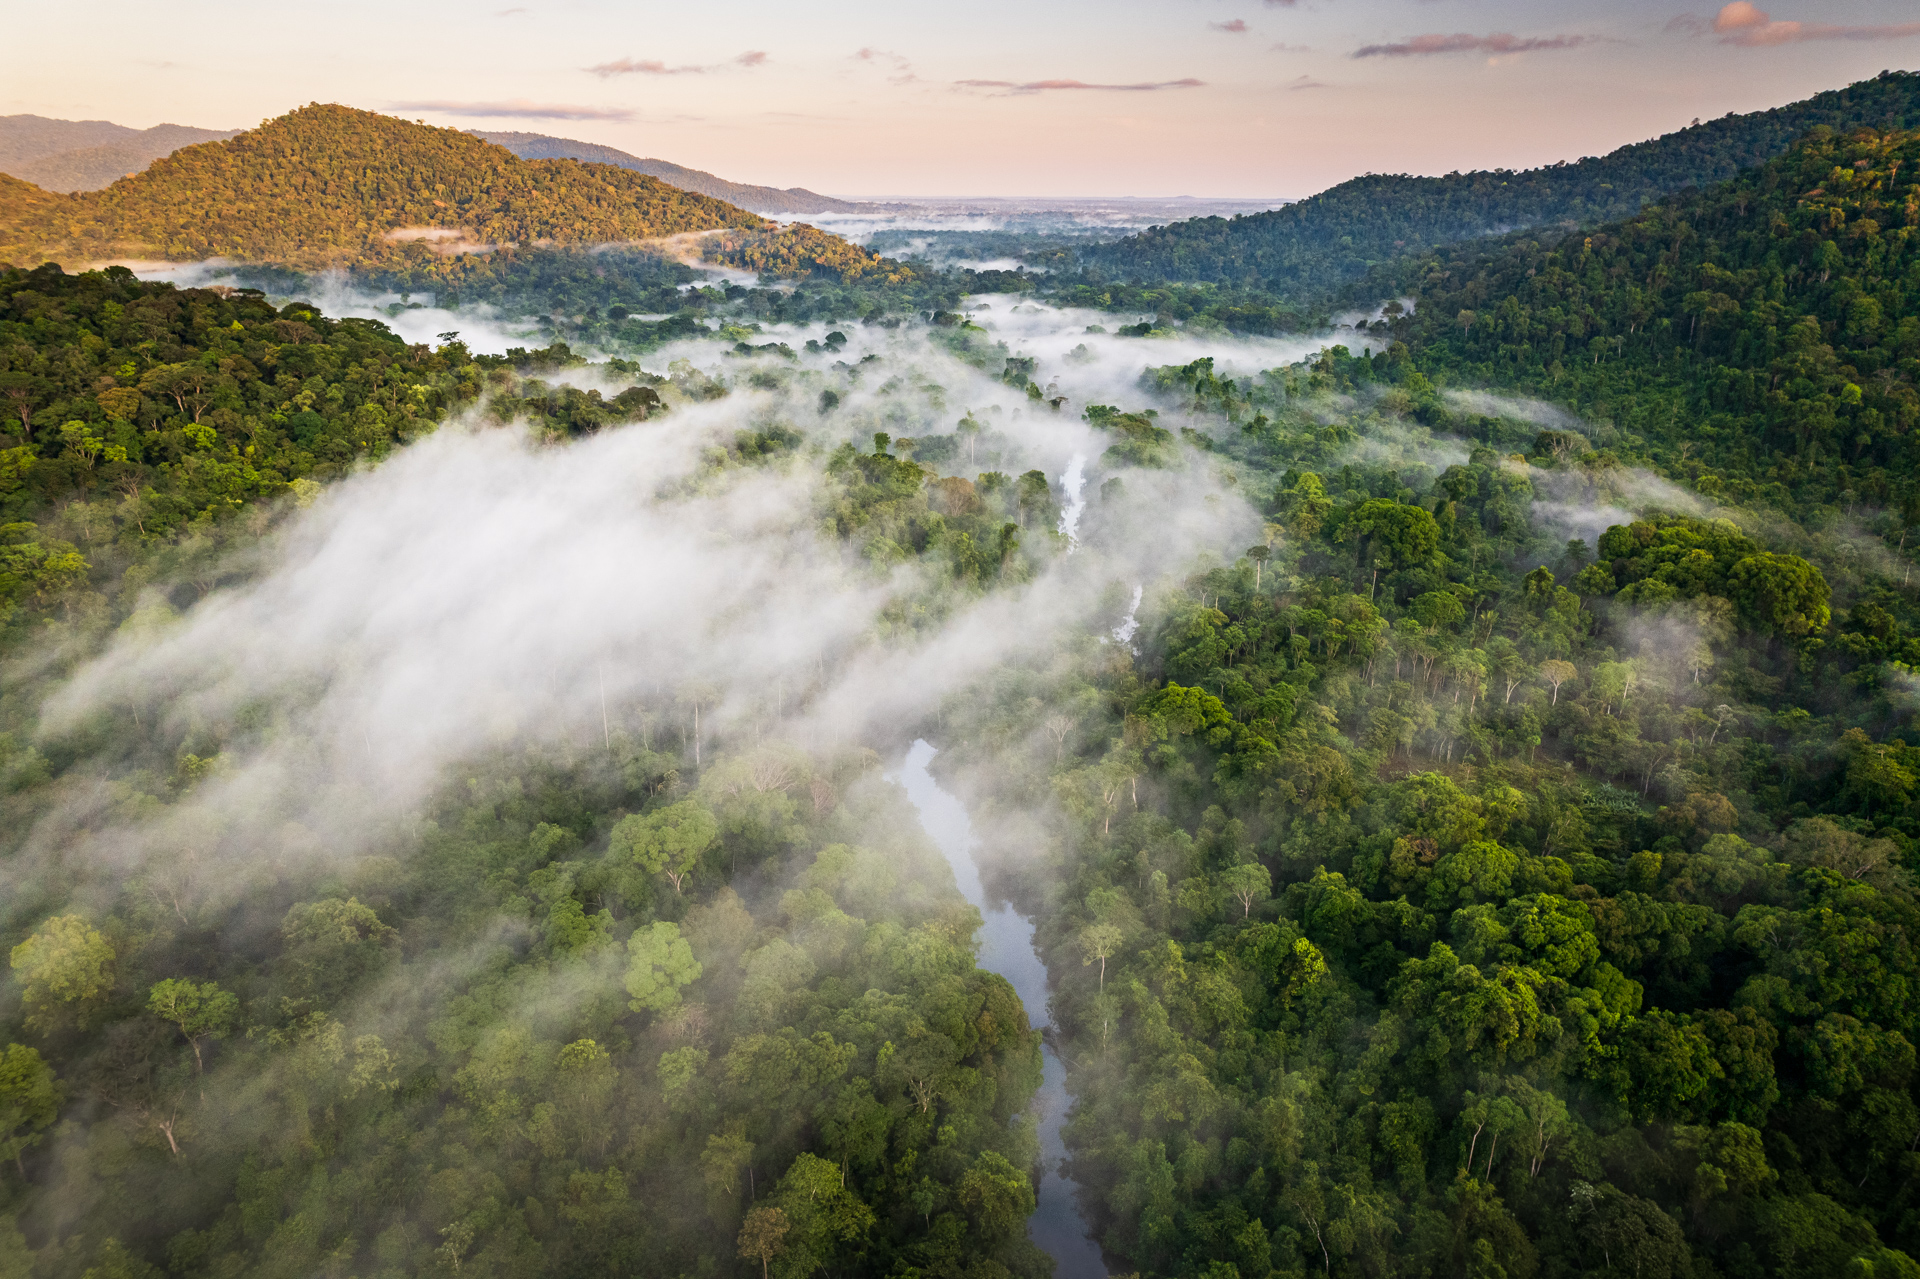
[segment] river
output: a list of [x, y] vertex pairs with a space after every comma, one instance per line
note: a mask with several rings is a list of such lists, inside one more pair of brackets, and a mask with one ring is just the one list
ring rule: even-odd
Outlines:
[[[964, 897], [978, 908], [985, 922], [976, 935], [980, 965], [1005, 977], [1017, 992], [1035, 1030], [1049, 1025], [1047, 972], [1032, 943], [1034, 925], [1004, 902], [988, 904], [973, 856], [974, 839], [965, 805], [938, 785], [926, 768], [937, 750], [924, 740], [915, 741], [894, 777], [905, 788], [923, 827], [949, 863]], [[1055, 1279], [1105, 1279], [1108, 1274], [1099, 1250], [1089, 1236], [1075, 1199], [1076, 1185], [1060, 1172], [1066, 1153], [1060, 1132], [1069, 1105], [1064, 1066], [1051, 1047], [1043, 1045], [1043, 1082], [1034, 1102], [1038, 1115], [1043, 1177], [1037, 1189], [1037, 1207], [1028, 1224], [1029, 1237], [1056, 1260]]]

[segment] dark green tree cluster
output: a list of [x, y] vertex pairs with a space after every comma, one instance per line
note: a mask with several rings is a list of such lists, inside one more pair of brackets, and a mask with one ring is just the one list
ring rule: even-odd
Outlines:
[[446, 411], [488, 395], [496, 417], [529, 419], [545, 430], [570, 436], [645, 417], [662, 403], [636, 364], [622, 366], [639, 385], [611, 395], [546, 385], [533, 376], [581, 362], [563, 345], [520, 357], [474, 357], [456, 340], [435, 349], [407, 344], [375, 320], [326, 318], [305, 301], [274, 309], [258, 291], [142, 283], [123, 267], [69, 276], [50, 264], [31, 271], [0, 269], [0, 606], [45, 611], [57, 597], [68, 617], [101, 590], [134, 596], [158, 575], [187, 575], [228, 537], [258, 534], [262, 500], [291, 496], [305, 501], [360, 461], [375, 461], [432, 429]]
[[[1904, 646], [1899, 578], [1828, 539], [1729, 507], [1710, 516], [1655, 513], [1576, 543], [1554, 542], [1544, 513], [1617, 502], [1632, 476], [1579, 435], [1527, 426], [1531, 446], [1439, 466], [1421, 412], [1461, 426], [1417, 368], [1413, 355], [1360, 359], [1341, 351], [1251, 380], [1221, 376], [1208, 361], [1148, 372], [1142, 384], [1169, 405], [1228, 427], [1182, 437], [1167, 464], [1217, 467], [1268, 494], [1265, 537], [1154, 601], [1138, 656], [1110, 642], [952, 708], [952, 767], [983, 807], [1057, 805], [1062, 829], [1051, 857], [1006, 872], [1039, 920], [1077, 1109], [1067, 1139], [1098, 1235], [1114, 1257], [1146, 1274], [1806, 1275], [1913, 1272], [1920, 1227], [1909, 1193], [1920, 1114], [1915, 1104], [1916, 748], [1897, 699], [1873, 691]], [[1118, 502], [1096, 503], [1082, 527], [1090, 546], [1126, 520]], [[1036, 733], [1034, 705], [1057, 708]]]
[[1643, 205], [1689, 187], [1707, 187], [1785, 151], [1795, 139], [1818, 125], [1844, 131], [1860, 125], [1894, 129], [1920, 127], [1920, 73], [1893, 72], [1780, 108], [1706, 122], [1598, 157], [1526, 171], [1490, 170], [1431, 177], [1368, 174], [1281, 209], [1229, 219], [1197, 217], [1079, 252], [1080, 264], [1116, 278], [1154, 281], [1208, 281], [1262, 288], [1300, 306], [1334, 295], [1376, 264], [1448, 243], [1503, 233], [1518, 227], [1589, 224], [1630, 216]]
[[879, 568], [917, 558], [945, 560], [955, 581], [982, 586], [1030, 580], [1037, 556], [1056, 547], [1058, 511], [1048, 477], [1036, 469], [1014, 478], [997, 471], [981, 472], [974, 481], [960, 476], [941, 477], [938, 469], [894, 454], [896, 448], [917, 458], [949, 460], [959, 452], [960, 434], [893, 441], [883, 433], [876, 436], [874, 451], [866, 452], [842, 444], [827, 461], [828, 485], [821, 497], [821, 530], [851, 545], [857, 540], [861, 556]]
[[1492, 255], [1464, 255], [1425, 264], [1416, 318], [1401, 323], [1426, 373], [1461, 383], [1509, 386], [1549, 395], [1642, 440], [1645, 450], [1704, 494], [1786, 508], [1871, 501], [1902, 508], [1913, 503], [1911, 437], [1920, 420], [1920, 184], [1920, 135], [1863, 131], [1843, 136], [1816, 133], [1784, 156], [1710, 191], [1654, 206], [1630, 221], [1554, 240], [1529, 240]]

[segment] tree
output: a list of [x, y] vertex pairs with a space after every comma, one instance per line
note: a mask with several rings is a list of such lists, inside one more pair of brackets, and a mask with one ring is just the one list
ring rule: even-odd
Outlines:
[[1542, 679], [1553, 687], [1553, 704], [1557, 705], [1557, 697], [1559, 689], [1563, 684], [1577, 676], [1578, 670], [1572, 663], [1556, 659], [1552, 659], [1542, 663], [1539, 672]]
[[151, 987], [148, 1004], [151, 1012], [178, 1027], [194, 1051], [197, 1074], [204, 1071], [201, 1040], [222, 1038], [228, 1031], [238, 1008], [238, 999], [233, 993], [222, 991], [215, 982], [198, 984], [188, 979], [166, 979]]
[[79, 915], [69, 914], [50, 919], [25, 941], [14, 947], [10, 954], [11, 967], [20, 975], [27, 1025], [46, 1032], [55, 1026], [68, 1005], [74, 1006], [83, 1020], [87, 1011], [104, 1000], [113, 985], [116, 955], [110, 942]]
[[617, 1072], [609, 1052], [592, 1039], [584, 1038], [564, 1046], [558, 1055], [554, 1087], [557, 1115], [567, 1136], [579, 1150], [589, 1150], [597, 1157], [604, 1149], [608, 1134], [606, 1121], [609, 1098], [617, 1080]]
[[1801, 557], [1764, 552], [1741, 559], [1728, 573], [1728, 591], [1735, 604], [1752, 620], [1780, 634], [1796, 639], [1808, 638], [1825, 629], [1830, 621], [1830, 590], [1821, 572]]
[[47, 385], [44, 379], [22, 372], [0, 373], [0, 396], [6, 399], [13, 413], [21, 422], [23, 439], [31, 441], [33, 406], [46, 393]]
[[680, 1003], [679, 991], [702, 975], [702, 966], [693, 956], [688, 942], [681, 938], [679, 925], [669, 922], [656, 922], [633, 933], [628, 942], [630, 960], [624, 985], [631, 997], [630, 1006], [634, 1011], [668, 1012]]
[[1341, 537], [1358, 539], [1357, 555], [1361, 567], [1385, 558], [1392, 567], [1403, 568], [1426, 564], [1432, 560], [1439, 546], [1439, 528], [1432, 515], [1423, 508], [1385, 499], [1371, 499], [1361, 504], [1347, 519]]
[[700, 1157], [701, 1173], [710, 1194], [717, 1200], [731, 1204], [740, 1190], [740, 1175], [751, 1163], [754, 1147], [737, 1127], [724, 1132], [710, 1135]]
[[645, 814], [632, 814], [617, 823], [610, 836], [609, 854], [626, 857], [650, 873], [666, 875], [678, 893], [683, 892], [684, 881], [719, 836], [719, 824], [712, 811], [691, 798]]
[[1014, 1166], [999, 1152], [988, 1150], [980, 1153], [961, 1180], [958, 1189], [958, 1200], [972, 1215], [981, 1234], [990, 1239], [1006, 1238], [1017, 1232], [1034, 1212], [1037, 1199], [1027, 1174]]
[[1079, 937], [1079, 947], [1083, 956], [1083, 967], [1098, 962], [1100, 966], [1100, 989], [1104, 991], [1104, 974], [1106, 962], [1117, 950], [1123, 939], [1123, 934], [1117, 926], [1105, 923], [1096, 923], [1083, 930]]
[[1656, 1203], [1623, 1193], [1611, 1184], [1593, 1185], [1582, 1180], [1573, 1183], [1569, 1218], [1579, 1227], [1581, 1236], [1600, 1249], [1603, 1261], [1609, 1272], [1617, 1265], [1640, 1279], [1683, 1279], [1694, 1272], [1689, 1248], [1679, 1227]]
[[10, 1044], [0, 1055], [0, 1158], [11, 1158], [24, 1177], [23, 1152], [39, 1143], [57, 1114], [62, 1097], [62, 1089], [51, 1068], [33, 1047]]
[[1411, 611], [1430, 632], [1457, 625], [1466, 618], [1465, 609], [1457, 596], [1448, 591], [1431, 591], [1414, 598], [1410, 606]]
[[1231, 898], [1239, 902], [1243, 908], [1243, 918], [1250, 916], [1251, 905], [1265, 901], [1270, 896], [1272, 883], [1271, 874], [1265, 865], [1256, 862], [1233, 866], [1220, 875], [1221, 886]]
[[1052, 494], [1050, 482], [1044, 472], [1037, 470], [1030, 470], [1019, 477], [1016, 484], [1016, 497], [1021, 527], [1025, 529], [1030, 515], [1048, 513], [1052, 506]]
[[776, 1204], [792, 1227], [782, 1271], [798, 1277], [810, 1275], [828, 1260], [835, 1245], [859, 1240], [877, 1221], [871, 1209], [845, 1186], [845, 1178], [837, 1165], [810, 1153], [800, 1153], [782, 1178], [775, 1196]]
[[1264, 564], [1270, 559], [1272, 552], [1269, 546], [1262, 544], [1248, 548], [1246, 556], [1254, 562], [1256, 569], [1256, 590], [1260, 590], [1261, 580], [1261, 575]]
[[753, 1208], [748, 1214], [738, 1237], [739, 1256], [746, 1259], [760, 1259], [763, 1267], [763, 1279], [767, 1279], [771, 1259], [783, 1251], [790, 1224], [784, 1212], [778, 1207], [764, 1205]]

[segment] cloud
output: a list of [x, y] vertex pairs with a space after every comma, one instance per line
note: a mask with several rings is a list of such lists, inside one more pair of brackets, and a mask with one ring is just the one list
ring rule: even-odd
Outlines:
[[439, 100], [397, 102], [389, 104], [389, 109], [396, 111], [424, 111], [465, 117], [567, 120], [602, 120], [625, 121], [633, 119], [633, 111], [623, 108], [596, 107], [571, 104], [542, 104], [523, 99], [501, 102], [463, 102]]
[[1283, 42], [1277, 42], [1268, 47], [1270, 52], [1286, 52], [1303, 53], [1312, 51], [1310, 46], [1296, 45]]
[[1245, 34], [1249, 32], [1249, 28], [1245, 20], [1236, 18], [1222, 23], [1208, 23], [1212, 29], [1231, 34]]
[[[1816, 40], [1872, 41], [1920, 36], [1920, 22], [1880, 25], [1843, 25], [1776, 20], [1748, 0], [1734, 0], [1720, 8], [1709, 28], [1721, 38], [1720, 43], [1743, 47], [1765, 47]], [[1669, 28], [1680, 27], [1703, 35], [1708, 25], [1697, 20], [1681, 25], [1677, 19]]]
[[592, 73], [604, 78], [616, 75], [636, 74], [662, 76], [690, 74], [704, 74], [709, 68], [696, 65], [686, 65], [672, 67], [660, 60], [650, 59], [638, 60], [624, 58], [587, 68]]
[[1057, 90], [1090, 91], [1142, 92], [1203, 87], [1205, 82], [1194, 77], [1168, 81], [1115, 84], [1088, 83], [1073, 79], [1055, 79], [1025, 82], [977, 79], [954, 81], [956, 87], [975, 89], [998, 89], [1010, 94], [1030, 94]]
[[1745, 0], [1736, 0], [1723, 6], [1711, 24], [1717, 33], [1770, 25], [1769, 15]]
[[703, 65], [687, 64], [672, 66], [659, 59], [639, 59], [623, 58], [586, 68], [589, 72], [603, 78], [632, 74], [654, 76], [700, 75], [725, 70], [730, 67], [753, 68], [763, 65], [770, 59], [765, 51], [749, 50], [724, 63]]
[[1290, 90], [1304, 90], [1325, 88], [1330, 86], [1323, 82], [1318, 81], [1307, 75], [1302, 75], [1287, 83], [1286, 87]]
[[916, 82], [918, 78], [907, 58], [894, 51], [869, 46], [858, 49], [851, 59], [877, 66], [890, 66], [893, 72], [887, 77], [890, 83], [900, 85]]
[[1463, 52], [1508, 55], [1537, 51], [1567, 49], [1593, 42], [1593, 37], [1582, 35], [1560, 35], [1541, 37], [1517, 37], [1508, 33], [1497, 33], [1481, 36], [1466, 33], [1446, 34], [1433, 33], [1415, 36], [1401, 42], [1363, 46], [1352, 54], [1352, 58], [1422, 56]]
[[504, 17], [523, 15], [529, 13], [530, 9], [526, 7], [511, 7], [499, 11], [495, 11], [492, 16], [505, 18]]

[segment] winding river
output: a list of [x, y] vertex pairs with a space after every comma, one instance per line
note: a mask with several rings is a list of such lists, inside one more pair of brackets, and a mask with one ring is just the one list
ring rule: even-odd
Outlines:
[[[962, 802], [938, 786], [927, 768], [937, 749], [922, 739], [914, 743], [894, 777], [905, 788], [923, 827], [952, 867], [961, 892], [981, 913], [984, 923], [976, 935], [980, 965], [1005, 977], [1016, 990], [1035, 1029], [1049, 1025], [1047, 974], [1033, 946], [1034, 924], [1005, 903], [988, 904], [972, 853], [974, 842], [969, 816]], [[1063, 1065], [1051, 1046], [1043, 1046], [1043, 1081], [1034, 1103], [1038, 1111], [1043, 1177], [1037, 1189], [1037, 1207], [1028, 1224], [1029, 1237], [1056, 1260], [1055, 1279], [1106, 1279], [1108, 1272], [1078, 1210], [1074, 1195], [1077, 1186], [1060, 1172], [1066, 1153], [1060, 1132], [1069, 1104]]]

